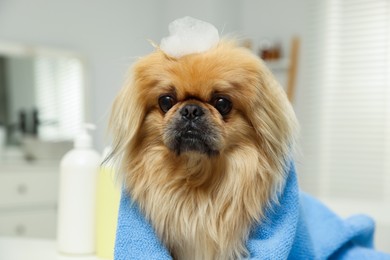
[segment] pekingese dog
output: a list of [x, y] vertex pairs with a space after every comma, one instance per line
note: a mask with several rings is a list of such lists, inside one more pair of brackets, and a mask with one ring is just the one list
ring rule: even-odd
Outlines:
[[121, 160], [121, 171], [125, 173], [125, 180], [129, 193], [174, 259], [238, 259], [249, 255], [245, 246], [251, 227], [263, 221], [265, 210], [277, 199], [278, 191], [284, 186], [285, 172], [294, 142], [296, 123], [294, 112], [284, 92], [262, 61], [248, 50], [239, 46], [233, 41], [221, 40], [218, 45], [203, 53], [191, 54], [178, 58], [170, 57], [158, 48], [152, 53], [136, 62], [128, 82], [121, 91], [114, 102], [110, 125], [114, 140], [113, 156]]

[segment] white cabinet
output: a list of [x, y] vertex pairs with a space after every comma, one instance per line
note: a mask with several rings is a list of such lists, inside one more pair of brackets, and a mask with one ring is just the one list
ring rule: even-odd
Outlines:
[[56, 234], [56, 222], [57, 210], [53, 207], [54, 208], [42, 209], [29, 209], [8, 211], [4, 211], [0, 212], [0, 232], [1, 236], [12, 236], [44, 238], [54, 238]]
[[58, 191], [58, 162], [40, 163], [12, 162], [14, 163], [0, 164], [0, 236], [17, 236], [26, 237], [55, 238], [56, 234], [57, 209]]

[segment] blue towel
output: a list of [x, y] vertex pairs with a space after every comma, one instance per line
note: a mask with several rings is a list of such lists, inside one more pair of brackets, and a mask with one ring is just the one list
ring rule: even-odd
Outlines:
[[[344, 220], [341, 219], [318, 201], [299, 190], [294, 166], [291, 165], [285, 187], [280, 195], [280, 203], [268, 211], [266, 221], [254, 228], [251, 232], [247, 245], [250, 254], [249, 259], [371, 259], [390, 259], [390, 255], [373, 250], [373, 243], [374, 223], [369, 217], [361, 215], [354, 216]], [[140, 212], [137, 206], [125, 192], [123, 192], [120, 205], [115, 248], [115, 260], [144, 259], [155, 260], [172, 259], [169, 253], [159, 240], [150, 225]]]

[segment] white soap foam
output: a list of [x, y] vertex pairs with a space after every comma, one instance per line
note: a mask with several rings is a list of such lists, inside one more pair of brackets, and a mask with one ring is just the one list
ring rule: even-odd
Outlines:
[[186, 55], [194, 53], [200, 53], [208, 50], [218, 44], [219, 40], [219, 35], [218, 31], [212, 24], [187, 16], [188, 17], [181, 18], [174, 21], [169, 24], [169, 30], [170, 36], [166, 37], [161, 40], [160, 49], [169, 55], [174, 57], [179, 58]]

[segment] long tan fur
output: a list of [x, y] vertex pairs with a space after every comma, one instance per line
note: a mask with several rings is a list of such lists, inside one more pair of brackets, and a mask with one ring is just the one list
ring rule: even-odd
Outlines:
[[[128, 191], [145, 216], [151, 223], [157, 234], [175, 259], [236, 259], [247, 256], [248, 252], [245, 246], [251, 227], [263, 221], [265, 209], [276, 200], [277, 194], [284, 182], [284, 174], [289, 154], [293, 146], [296, 122], [294, 114], [284, 92], [269, 71], [261, 61], [247, 50], [230, 41], [221, 41], [219, 45], [203, 53], [188, 55], [177, 59], [168, 56], [159, 49], [135, 63], [130, 78], [115, 100], [110, 125], [114, 140], [114, 157], [119, 158], [121, 163], [120, 171], [124, 173]], [[213, 156], [195, 152], [176, 154], [165, 146], [166, 131], [178, 110], [190, 101], [196, 102], [206, 110], [212, 127], [218, 137], [217, 144], [218, 154]], [[222, 93], [229, 96], [233, 104], [233, 109], [227, 118], [222, 117], [209, 101], [214, 93]], [[158, 99], [161, 95], [174, 92], [179, 102], [165, 114], [159, 108]]]

